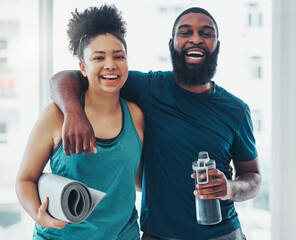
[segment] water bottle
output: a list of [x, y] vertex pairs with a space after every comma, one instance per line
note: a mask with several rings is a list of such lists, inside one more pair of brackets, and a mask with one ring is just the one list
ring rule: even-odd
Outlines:
[[[199, 224], [206, 225], [211, 225], [219, 223], [222, 219], [221, 212], [220, 203], [219, 199], [202, 199], [198, 196], [195, 196], [196, 214], [197, 223]], [[209, 158], [208, 152], [203, 151], [198, 153], [198, 160], [193, 162], [192, 165], [193, 172], [195, 173], [195, 186], [198, 182], [198, 184], [205, 184], [209, 182], [210, 181], [209, 177], [208, 172], [210, 169], [214, 169], [216, 168], [216, 164], [214, 160], [210, 159]], [[205, 172], [206, 174], [206, 179], [202, 179], [201, 180], [200, 175]]]

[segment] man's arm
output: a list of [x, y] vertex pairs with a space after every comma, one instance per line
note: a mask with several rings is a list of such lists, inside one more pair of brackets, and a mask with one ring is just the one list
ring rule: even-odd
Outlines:
[[[82, 90], [88, 89], [88, 80], [78, 71], [63, 71], [54, 75], [50, 80], [50, 90], [51, 96], [53, 100], [58, 106], [64, 114], [64, 119], [62, 139], [63, 139], [63, 148], [66, 155], [70, 157], [70, 153], [75, 153], [80, 154], [85, 151], [85, 155], [89, 155], [91, 150], [96, 153], [96, 144], [95, 139], [94, 132], [90, 123], [87, 118], [83, 109], [80, 103], [80, 98]], [[69, 145], [70, 147], [70, 152], [69, 151]]]
[[142, 192], [142, 185], [143, 169], [143, 160], [141, 159], [136, 175], [135, 180], [135, 186], [137, 191]]
[[80, 71], [76, 70], [70, 70], [68, 71], [62, 71], [55, 74], [50, 80], [50, 93], [53, 100], [59, 107], [64, 114], [66, 110], [70, 110], [74, 107], [69, 104], [69, 100], [76, 104], [81, 103], [79, 99], [82, 91], [87, 90], [88, 86], [88, 80], [82, 75]]
[[258, 157], [253, 160], [248, 162], [242, 162], [234, 161], [235, 170], [236, 172], [236, 176], [234, 180], [229, 182], [230, 191], [228, 191], [227, 196], [224, 198], [239, 202], [247, 200], [255, 197], [258, 193], [260, 188], [261, 182], [261, 176], [259, 171], [258, 162]]

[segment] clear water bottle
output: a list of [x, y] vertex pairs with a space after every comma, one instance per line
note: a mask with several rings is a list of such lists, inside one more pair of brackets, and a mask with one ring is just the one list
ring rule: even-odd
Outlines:
[[[219, 199], [202, 199], [198, 196], [195, 196], [196, 214], [197, 223], [199, 224], [206, 225], [211, 225], [219, 223], [222, 219], [221, 212], [220, 203]], [[195, 173], [195, 186], [198, 182], [198, 184], [205, 184], [209, 182], [210, 181], [209, 177], [208, 172], [210, 169], [214, 169], [216, 168], [216, 164], [214, 160], [210, 159], [209, 158], [208, 152], [203, 151], [198, 153], [198, 160], [193, 162], [192, 165], [193, 172]], [[200, 175], [205, 172], [206, 174], [206, 179], [202, 179], [201, 180]]]

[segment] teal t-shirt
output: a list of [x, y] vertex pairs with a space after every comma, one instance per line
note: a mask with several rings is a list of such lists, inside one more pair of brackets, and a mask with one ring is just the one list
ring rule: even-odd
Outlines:
[[198, 94], [187, 91], [177, 84], [171, 71], [163, 72], [154, 72], [144, 73], [130, 70], [128, 79], [121, 91], [121, 96], [138, 104], [141, 108], [145, 115], [145, 125], [144, 144], [142, 156], [143, 166], [143, 178], [141, 216], [140, 221], [142, 231], [154, 236], [185, 240], [210, 239], [225, 235], [240, 227], [239, 219], [233, 201], [220, 201], [223, 219], [221, 223], [211, 226], [197, 225], [196, 218], [194, 188], [194, 180], [190, 178], [192, 171], [192, 162], [197, 160], [198, 151], [207, 151], [211, 159], [215, 159], [217, 168], [230, 178], [228, 170], [230, 161], [251, 161], [257, 157], [249, 107], [246, 103], [213, 82], [214, 88], [212, 94]]
[[135, 188], [135, 177], [139, 164], [141, 155], [142, 145], [141, 141], [135, 127], [127, 105], [124, 100], [120, 99], [123, 113], [123, 127], [121, 132], [113, 143], [102, 143], [97, 140], [97, 154], [92, 153], [88, 156], [81, 154], [73, 154], [69, 158], [63, 152], [62, 141], [54, 151], [51, 158], [50, 165], [52, 172], [65, 177], [82, 182], [89, 187], [105, 192], [107, 194], [85, 221], [79, 224], [68, 223], [64, 229], [43, 228], [36, 223], [35, 227], [33, 239], [70, 240], [113, 240], [117, 239], [124, 240], [139, 240], [138, 215], [135, 206], [136, 195]]

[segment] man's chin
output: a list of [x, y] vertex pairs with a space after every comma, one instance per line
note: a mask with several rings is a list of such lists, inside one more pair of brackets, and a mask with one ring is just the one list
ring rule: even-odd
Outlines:
[[195, 64], [186, 62], [186, 65], [187, 69], [192, 70], [201, 70], [203, 67], [203, 63], [197, 63]]

